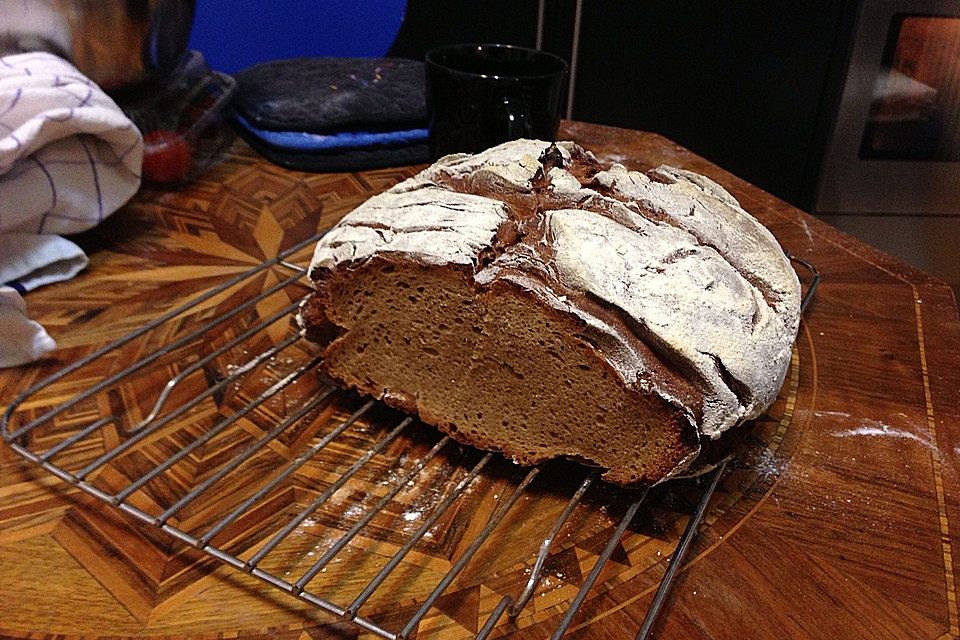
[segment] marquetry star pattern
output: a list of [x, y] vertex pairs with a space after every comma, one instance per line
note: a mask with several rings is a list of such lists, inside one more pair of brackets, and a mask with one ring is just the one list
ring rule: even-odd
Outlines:
[[[314, 176], [265, 166], [237, 145], [226, 158], [192, 186], [190, 206], [168, 207], [169, 193], [151, 191], [78, 240], [88, 251], [97, 282], [82, 275], [52, 291], [38, 291], [29, 302], [61, 347], [54, 359], [26, 369], [18, 391], [107, 343], [141, 327], [168, 310], [325, 229], [366, 198], [414, 173], [410, 168]], [[73, 636], [97, 636], [106, 617], [112, 632], [161, 637], [235, 628], [243, 636], [300, 640], [356, 636], [358, 629], [236, 571], [23, 461], [4, 445], [0, 447], [0, 494], [17, 498], [0, 500], [0, 561], [30, 553], [36, 571], [17, 586], [29, 596], [50, 599], [49, 632], [58, 634], [61, 607], [88, 607], [98, 612], [88, 627], [69, 630]], [[503, 522], [420, 624], [419, 636], [472, 637], [504, 596], [516, 597], [526, 582], [542, 538], [588, 470], [563, 462], [549, 466], [508, 513]], [[62, 413], [26, 439], [33, 450], [46, 451], [104, 414], [121, 417], [52, 459], [64, 468], [76, 472], [132, 435], [130, 429], [147, 418], [166, 382], [198, 362], [204, 351], [225, 345], [264, 318], [299, 300], [309, 289], [294, 277], [289, 284], [136, 374]], [[496, 458], [414, 548], [360, 612], [396, 632], [427, 596], [514, 488], [525, 471]], [[308, 584], [308, 590], [341, 605], [348, 604], [424, 521], [483, 454], [451, 442]], [[259, 566], [282, 579], [295, 581], [409, 471], [441, 437], [435, 430], [415, 422], [297, 527]], [[404, 418], [395, 412], [375, 407], [214, 538], [214, 545], [247, 560]], [[221, 386], [189, 411], [87, 477], [95, 487], [114, 494], [183, 449], [317, 354], [302, 340], [273, 356], [242, 378]], [[563, 613], [591, 569], [631, 495], [599, 483], [586, 496], [556, 540], [532, 600], [516, 620], [501, 620], [503, 631], [546, 623]], [[325, 382], [312, 370], [127, 497], [129, 503], [155, 516], [204, 482], [317, 394]], [[199, 535], [359, 408], [364, 400], [338, 391], [169, 519], [170, 524]], [[79, 392], [297, 274], [278, 264], [228, 289], [40, 393], [17, 415], [22, 424]], [[698, 495], [696, 480], [656, 492], [614, 552], [582, 614], [588, 617], [593, 601], [628, 579], [654, 589]], [[245, 363], [283, 341], [296, 330], [287, 315], [189, 374], [174, 389], [160, 415], [218, 385]], [[711, 526], [741, 513], [776, 477], [745, 464], [726, 478], [707, 522], [706, 541], [733, 525]], [[788, 453], [779, 449], [790, 422], [789, 400], [781, 399], [743, 441], [740, 459], [776, 461]], [[18, 613], [5, 606], [0, 636], [15, 634]], [[307, 246], [289, 261], [305, 265], [312, 249]], [[4, 405], [13, 399], [13, 389], [0, 389]], [[260, 628], [243, 627], [254, 612]], [[69, 329], [83, 326], [84, 343]]]

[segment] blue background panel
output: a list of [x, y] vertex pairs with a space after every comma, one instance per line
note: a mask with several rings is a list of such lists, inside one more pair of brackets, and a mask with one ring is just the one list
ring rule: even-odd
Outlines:
[[403, 22], [406, 0], [198, 0], [189, 47], [201, 51], [212, 68], [231, 73], [262, 61], [307, 56], [374, 57], [384, 55], [392, 44]]

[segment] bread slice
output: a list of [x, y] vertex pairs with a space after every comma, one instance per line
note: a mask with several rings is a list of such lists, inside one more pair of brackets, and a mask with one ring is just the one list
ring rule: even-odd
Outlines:
[[620, 484], [654, 483], [685, 469], [699, 453], [702, 436], [715, 438], [729, 428], [761, 413], [775, 398], [784, 378], [799, 320], [799, 282], [774, 237], [717, 184], [701, 176], [665, 166], [643, 175], [617, 165], [605, 170], [592, 155], [573, 144], [520, 139], [473, 156], [451, 155], [351, 212], [319, 242], [309, 272], [317, 290], [301, 307], [300, 322], [309, 337], [325, 344], [323, 369], [338, 382], [416, 415], [462, 442], [500, 452], [525, 465], [565, 455], [605, 468], [604, 479]]

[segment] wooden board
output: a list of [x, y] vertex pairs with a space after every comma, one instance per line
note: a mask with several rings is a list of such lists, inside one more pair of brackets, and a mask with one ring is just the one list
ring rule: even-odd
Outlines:
[[[943, 638], [959, 636], [954, 552], [960, 540], [960, 375], [960, 325], [950, 288], [855, 241], [656, 135], [567, 121], [561, 134], [593, 150], [601, 160], [643, 170], [663, 162], [708, 174], [726, 187], [794, 253], [819, 267], [824, 282], [802, 325], [787, 380], [775, 406], [744, 432], [730, 471], [724, 476], [656, 634], [663, 638]], [[0, 445], [0, 637], [345, 639], [371, 634], [207, 557], [52, 477]], [[146, 191], [82, 240], [92, 266], [74, 280], [28, 294], [29, 313], [45, 325], [61, 346], [51, 360], [0, 373], [0, 401], [5, 405], [30, 384], [155, 318], [165, 310], [323, 229], [359, 203], [415, 171], [407, 168], [339, 174], [302, 174], [269, 165], [238, 142], [224, 161], [182, 192]], [[503, 596], [520, 594], [544, 533], [587, 470], [567, 462], [546, 468], [419, 625], [418, 637], [471, 638]], [[570, 628], [569, 637], [633, 638], [700, 490], [695, 480], [659, 488], [637, 515]], [[495, 459], [360, 612], [392, 632], [400, 629], [516, 485], [525, 471]], [[308, 585], [311, 590], [346, 605], [481, 455], [471, 450], [449, 445]], [[542, 638], [552, 633], [632, 496], [601, 484], [592, 488], [558, 537], [537, 592], [516, 619], [498, 624], [493, 637]], [[271, 572], [295, 579], [440, 438], [432, 429], [413, 424], [268, 557]], [[245, 559], [403, 417], [385, 410], [366, 416], [216, 540]], [[320, 381], [308, 376], [130, 498], [149, 513], [173, 501], [295, 409]], [[300, 343], [239, 384], [95, 475], [96, 485], [115, 491], [312, 354]], [[174, 518], [179, 527], [198, 529], [249, 493], [281, 463], [290, 460], [360, 405], [356, 397], [337, 395], [237, 471], [238, 482], [220, 484]], [[38, 414], [187, 332], [196, 322], [219, 316], [288, 274], [278, 266], [49, 388], [25, 407], [22, 419]], [[187, 348], [60, 417], [30, 445], [47, 448], [109, 410], [133, 425], [148, 412], [164, 382], [197, 356]], [[191, 378], [174, 395], [196, 393], [289, 333], [289, 323], [280, 322], [203, 368], [203, 380]], [[247, 314], [202, 338], [206, 346], [221, 344], [304, 291], [296, 284], [282, 288]], [[57, 461], [77, 469], [117, 442], [121, 432], [111, 427]]]

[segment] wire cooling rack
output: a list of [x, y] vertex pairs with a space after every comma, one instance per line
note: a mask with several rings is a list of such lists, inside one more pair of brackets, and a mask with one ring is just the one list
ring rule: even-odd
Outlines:
[[[2, 436], [15, 452], [64, 481], [221, 562], [389, 640], [408, 638], [500, 526], [543, 469], [512, 466], [497, 455], [469, 450], [412, 419], [338, 389], [315, 370], [319, 360], [315, 346], [302, 338], [290, 319], [307, 288], [304, 269], [290, 262], [291, 257], [316, 243], [318, 235], [192, 299], [115, 342], [100, 349], [23, 392], [3, 413]], [[407, 555], [430, 537], [432, 528], [442, 519], [457, 518], [457, 504], [494, 468], [511, 467], [508, 490], [451, 566], [398, 629], [388, 629], [363, 613], [365, 606], [384, 586]], [[354, 596], [338, 599], [324, 592], [319, 576], [404, 493], [416, 490], [421, 483], [436, 483], [425, 515], [379, 570]], [[349, 522], [340, 522], [338, 537], [294, 571], [274, 569], [286, 541], [354, 485], [379, 475], [378, 492], [351, 512]], [[592, 487], [602, 486], [598, 471], [583, 470], [559, 514], [544, 529], [525, 584], [518, 595], [502, 597], [475, 637], [487, 638], [504, 618], [516, 619], [541, 584], [546, 562], [561, 532]], [[723, 461], [700, 482], [701, 493], [637, 636], [648, 638], [725, 466]], [[648, 494], [644, 491], [622, 492], [623, 512], [551, 638], [563, 636]], [[296, 510], [279, 512], [266, 520], [264, 542], [251, 547], [236, 543], [240, 527], [308, 469], [322, 459], [325, 463], [308, 475], [313, 483]], [[48, 397], [55, 382], [94, 380], [66, 401]], [[813, 266], [791, 256], [811, 277], [800, 310], [805, 311], [821, 278]], [[459, 455], [456, 474], [448, 466], [431, 471], [444, 456]], [[207, 462], [199, 473], [195, 459], [203, 452]]]

